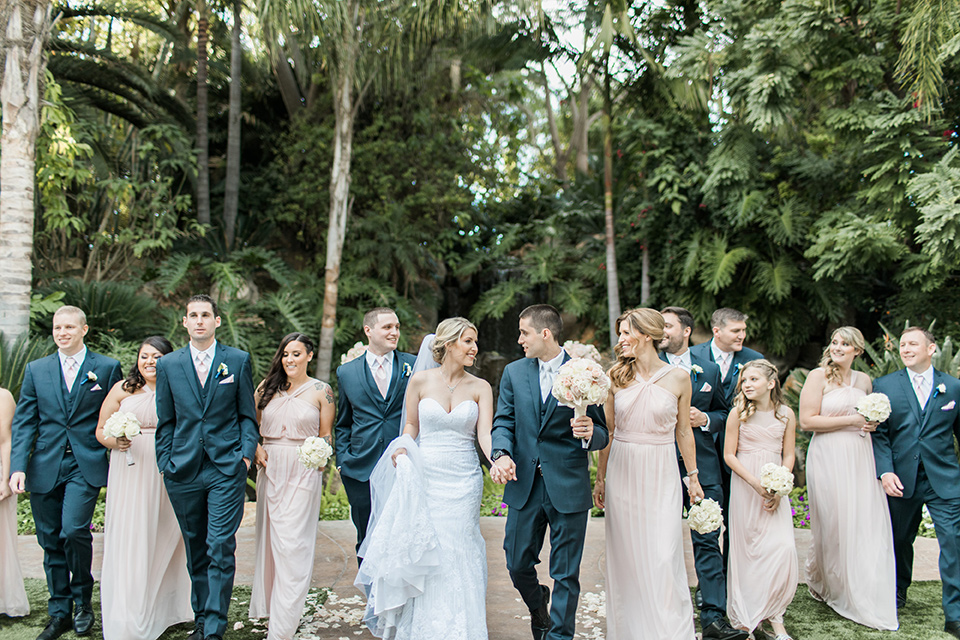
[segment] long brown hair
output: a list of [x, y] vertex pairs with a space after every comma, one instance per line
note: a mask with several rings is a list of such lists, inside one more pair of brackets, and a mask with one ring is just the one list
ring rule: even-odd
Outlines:
[[[664, 338], [664, 318], [658, 311], [648, 308], [638, 308], [626, 311], [617, 318], [615, 326], [619, 333], [621, 323], [627, 322], [632, 333], [651, 337], [655, 346]], [[636, 377], [634, 366], [636, 358], [632, 356], [625, 356], [618, 343], [613, 350], [618, 360], [610, 369], [609, 374], [614, 384], [618, 387], [623, 388], [629, 385]]]
[[128, 393], [133, 393], [145, 386], [146, 381], [139, 369], [139, 361], [140, 353], [144, 346], [151, 346], [163, 355], [167, 355], [173, 351], [171, 343], [164, 336], [152, 336], [145, 339], [138, 348], [136, 359], [129, 371], [122, 385], [122, 390]]
[[[838, 336], [848, 344], [852, 345], [860, 352], [855, 355], [861, 355], [865, 350], [865, 340], [860, 330], [852, 326], [843, 326], [836, 329], [831, 335], [831, 342]], [[840, 367], [834, 362], [830, 352], [831, 345], [829, 343], [824, 350], [819, 365], [824, 370], [827, 381], [832, 382], [841, 386], [843, 382], [840, 371]]]
[[783, 392], [780, 384], [777, 367], [764, 358], [747, 362], [740, 370], [737, 383], [734, 405], [741, 423], [745, 422], [756, 413], [756, 402], [747, 398], [742, 391], [742, 382], [746, 371], [752, 368], [759, 369], [765, 378], [774, 382], [774, 387], [770, 391], [770, 396], [776, 417], [785, 422], [785, 418], [781, 414], [781, 408], [783, 404]]
[[305, 347], [308, 353], [315, 353], [314, 342], [306, 335], [298, 332], [294, 332], [284, 336], [273, 358], [268, 372], [262, 384], [261, 397], [256, 408], [262, 411], [278, 391], [287, 391], [291, 386], [282, 362], [284, 349], [293, 341], [301, 342]]

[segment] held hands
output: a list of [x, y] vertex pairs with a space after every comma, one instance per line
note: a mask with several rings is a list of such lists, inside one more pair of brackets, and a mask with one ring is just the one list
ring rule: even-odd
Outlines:
[[9, 487], [14, 494], [22, 494], [25, 490], [25, 473], [21, 472], [15, 472], [10, 476]]
[[508, 481], [517, 479], [516, 470], [516, 465], [508, 455], [502, 455], [491, 467], [491, 479], [498, 484], [506, 484]]
[[571, 419], [571, 425], [574, 437], [584, 440], [588, 440], [592, 438], [594, 426], [592, 419], [588, 416], [583, 416], [583, 417]]
[[0, 484], [0, 502], [14, 494], [9, 484], [9, 481], [2, 481]]
[[407, 455], [407, 450], [401, 447], [395, 450], [391, 457], [394, 467], [398, 466], [397, 465], [397, 458], [402, 455]]
[[887, 472], [881, 476], [881, 482], [884, 490], [887, 495], [893, 497], [903, 497], [903, 486], [898, 476], [892, 472]]
[[593, 494], [594, 505], [599, 509], [604, 509], [605, 505], [605, 480], [598, 477], [594, 485]]

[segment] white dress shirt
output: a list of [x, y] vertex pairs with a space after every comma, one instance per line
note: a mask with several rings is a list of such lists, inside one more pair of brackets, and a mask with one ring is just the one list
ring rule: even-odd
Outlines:
[[[78, 377], [87, 353], [87, 349], [85, 344], [80, 351], [72, 356], [66, 356], [63, 352], [58, 350], [58, 354], [60, 361], [62, 374], [67, 385], [68, 392], [72, 391], [73, 384], [76, 384], [76, 377]], [[71, 357], [76, 364], [74, 381], [69, 381], [67, 359]]]
[[711, 340], [710, 346], [714, 360], [720, 367], [722, 380], [727, 378], [729, 370], [733, 365], [734, 352], [728, 352], [720, 350], [716, 345], [715, 341]]
[[197, 369], [198, 359], [201, 353], [206, 355], [206, 365], [208, 368], [208, 378], [210, 369], [212, 367], [215, 355], [216, 347], [216, 340], [214, 340], [210, 347], [202, 351], [197, 349], [191, 341], [189, 344], [191, 358], [199, 380], [199, 370]]
[[[917, 374], [913, 371], [908, 369], [908, 373], [910, 377], [910, 383], [915, 393], [920, 407], [923, 409], [927, 403], [933, 391], [934, 374], [934, 370], [931, 365], [925, 372]], [[917, 390], [917, 376], [920, 376], [923, 381], [922, 392]]]
[[[692, 370], [692, 359], [689, 348], [680, 355], [668, 353], [666, 355], [669, 362], [684, 369], [689, 374]], [[710, 416], [703, 411], [707, 423], [699, 427], [702, 431], [709, 431], [710, 421]], [[703, 386], [701, 381], [697, 381], [692, 384], [694, 385], [693, 392], [697, 392], [697, 385]]]
[[391, 351], [381, 356], [374, 355], [369, 349], [365, 351], [365, 359], [375, 380], [378, 367], [382, 363], [388, 384], [392, 377], [393, 357], [394, 353]]
[[545, 362], [540, 359], [539, 364], [540, 388], [541, 391], [541, 401], [544, 403], [551, 393], [554, 380], [558, 370], [563, 363], [565, 353], [562, 348], [557, 356], [550, 360]]

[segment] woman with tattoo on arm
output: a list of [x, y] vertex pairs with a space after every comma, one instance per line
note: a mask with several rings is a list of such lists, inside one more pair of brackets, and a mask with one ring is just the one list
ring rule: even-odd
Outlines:
[[309, 469], [298, 459], [297, 448], [307, 437], [318, 436], [330, 441], [335, 412], [333, 393], [329, 385], [308, 376], [307, 370], [314, 353], [314, 343], [302, 333], [291, 333], [283, 338], [271, 364], [268, 374], [257, 390], [256, 397], [262, 445], [257, 452], [256, 566], [249, 613], [251, 618], [270, 617], [267, 640], [288, 640], [293, 638], [298, 626], [311, 579], [321, 500], [323, 469]]

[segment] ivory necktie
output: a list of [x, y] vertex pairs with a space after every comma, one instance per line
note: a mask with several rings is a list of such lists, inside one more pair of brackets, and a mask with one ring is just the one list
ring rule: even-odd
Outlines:
[[382, 358], [378, 358], [377, 361], [378, 365], [375, 374], [375, 379], [379, 390], [383, 398], [386, 398], [389, 386]]
[[550, 367], [541, 364], [540, 369], [540, 381], [541, 399], [544, 403], [552, 390], [554, 373]]
[[732, 358], [732, 354], [725, 354], [722, 356], [722, 360], [720, 364], [721, 374], [721, 379], [726, 379], [730, 366]]
[[204, 387], [207, 379], [209, 370], [206, 362], [207, 358], [207, 353], [200, 353], [197, 357], [196, 364], [197, 372], [201, 387]]
[[66, 368], [65, 377], [65, 381], [68, 391], [71, 392], [77, 375], [77, 362], [71, 355], [65, 359]]
[[919, 404], [922, 409], [925, 405], [928, 397], [928, 393], [926, 390], [926, 382], [925, 377], [921, 374], [914, 374], [914, 382]]

